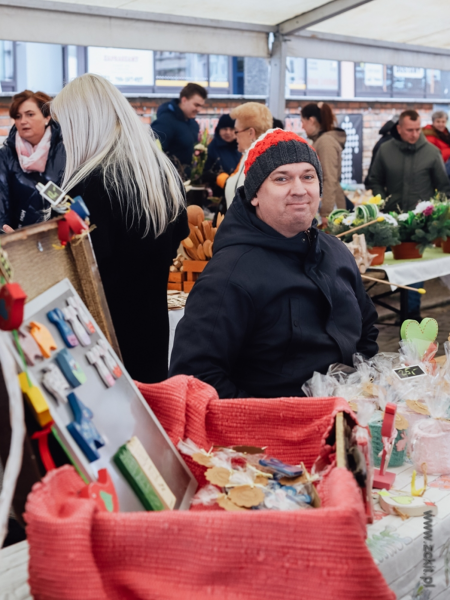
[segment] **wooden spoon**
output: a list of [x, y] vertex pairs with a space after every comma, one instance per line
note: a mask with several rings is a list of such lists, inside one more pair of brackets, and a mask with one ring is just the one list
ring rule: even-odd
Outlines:
[[205, 241], [203, 245], [203, 250], [206, 257], [207, 258], [212, 258], [212, 243], [209, 239]]
[[199, 244], [199, 245], [196, 250], [198, 256], [200, 260], [206, 260], [206, 256], [202, 244]]
[[201, 245], [204, 241], [204, 239], [202, 234], [200, 230], [200, 229], [195, 229], [195, 233], [197, 237], [197, 238]]
[[214, 241], [213, 240], [213, 238], [211, 229], [211, 224], [210, 222], [205, 220], [202, 224], [203, 231], [205, 239], [206, 240]]
[[187, 238], [182, 241], [184, 247], [187, 248], [193, 248], [194, 246], [194, 245], [190, 237], [188, 236]]
[[191, 205], [187, 207], [187, 211], [188, 219], [189, 223], [195, 226], [198, 225], [198, 218], [201, 217], [202, 222], [204, 219], [204, 213], [200, 206], [195, 205]]

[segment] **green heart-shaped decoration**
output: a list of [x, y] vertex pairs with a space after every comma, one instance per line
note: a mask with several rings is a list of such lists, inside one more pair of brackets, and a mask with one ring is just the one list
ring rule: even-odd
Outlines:
[[432, 318], [426, 318], [421, 321], [420, 325], [417, 321], [409, 319], [403, 322], [401, 329], [401, 338], [413, 343], [417, 349], [421, 357], [423, 356], [428, 349], [430, 344], [435, 341], [438, 335], [438, 324], [436, 320]]

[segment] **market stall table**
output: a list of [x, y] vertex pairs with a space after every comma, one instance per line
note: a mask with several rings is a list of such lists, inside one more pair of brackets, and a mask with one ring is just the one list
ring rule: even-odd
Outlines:
[[[385, 279], [396, 284], [403, 285], [409, 285], [413, 283], [430, 280], [439, 277], [444, 279], [450, 275], [450, 254], [444, 254], [441, 248], [433, 248], [424, 250], [423, 259], [395, 260], [391, 252], [386, 252], [383, 265], [369, 268], [368, 273], [380, 279]], [[395, 313], [399, 314], [402, 321], [407, 318], [407, 301], [408, 293], [406, 290], [398, 289], [395, 285], [391, 285], [391, 290], [371, 296], [374, 303], [384, 307]], [[398, 291], [400, 291], [400, 310], [395, 308], [383, 301], [387, 298]], [[369, 292], [376, 284], [368, 285]]]

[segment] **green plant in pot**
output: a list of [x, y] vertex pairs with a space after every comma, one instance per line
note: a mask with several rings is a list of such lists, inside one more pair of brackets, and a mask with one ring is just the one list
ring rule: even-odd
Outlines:
[[420, 258], [426, 248], [432, 247], [434, 240], [438, 238], [446, 240], [450, 233], [450, 206], [443, 202], [424, 201], [419, 203], [414, 210], [399, 214], [391, 211], [390, 215], [397, 220], [400, 239], [400, 245], [393, 248], [394, 258]]

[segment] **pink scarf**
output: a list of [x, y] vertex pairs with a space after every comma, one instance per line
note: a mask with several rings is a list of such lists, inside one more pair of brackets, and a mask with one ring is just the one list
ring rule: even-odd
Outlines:
[[29, 142], [21, 138], [18, 132], [16, 133], [15, 140], [16, 149], [20, 165], [24, 172], [37, 172], [41, 173], [45, 172], [46, 165], [51, 143], [51, 127], [47, 127], [44, 135], [41, 140], [36, 146], [32, 146]]

